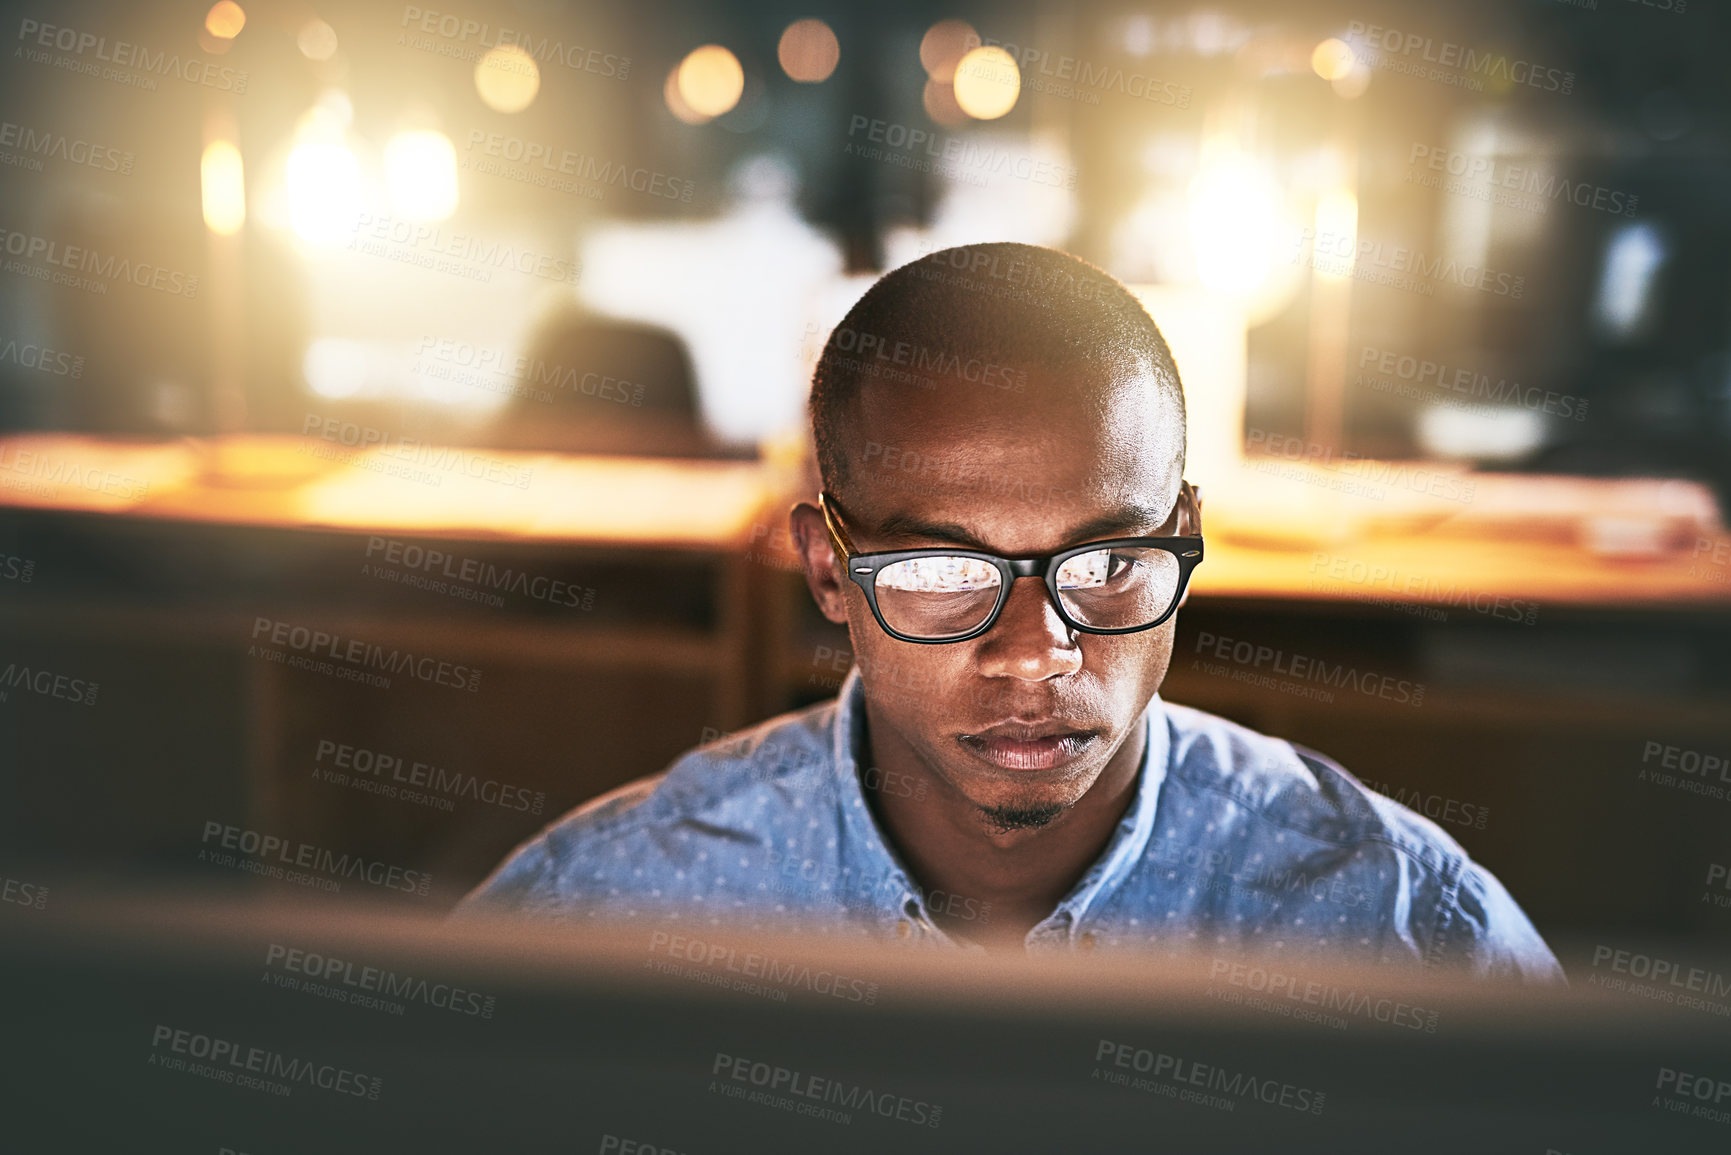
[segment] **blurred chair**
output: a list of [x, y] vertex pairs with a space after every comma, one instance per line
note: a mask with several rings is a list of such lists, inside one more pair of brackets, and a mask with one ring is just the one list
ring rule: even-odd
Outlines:
[[732, 456], [705, 428], [700, 417], [693, 366], [685, 344], [672, 332], [653, 326], [601, 317], [567, 307], [538, 323], [527, 345], [528, 368], [524, 379], [525, 395], [513, 397], [488, 434], [488, 443], [502, 448], [602, 454], [679, 457]]

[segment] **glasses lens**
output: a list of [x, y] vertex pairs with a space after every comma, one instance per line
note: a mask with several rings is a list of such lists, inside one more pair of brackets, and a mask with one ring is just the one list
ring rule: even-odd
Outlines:
[[997, 601], [1002, 576], [995, 567], [978, 559], [962, 556], [932, 556], [899, 561], [877, 572], [875, 587], [878, 608], [886, 624], [899, 633], [913, 637], [934, 639], [965, 634], [987, 621]]
[[1058, 567], [1056, 578], [1064, 608], [1078, 624], [1101, 629], [1127, 629], [1147, 625], [1161, 618], [1177, 599], [1181, 571], [1177, 557], [1167, 550], [1151, 548], [1122, 547], [1092, 551], [1071, 557]]

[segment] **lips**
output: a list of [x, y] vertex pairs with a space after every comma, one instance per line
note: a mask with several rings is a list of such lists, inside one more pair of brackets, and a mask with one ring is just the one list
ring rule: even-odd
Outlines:
[[1073, 728], [1055, 720], [1018, 721], [1010, 720], [987, 728], [976, 733], [958, 735], [958, 743], [1000, 768], [1016, 771], [1046, 770], [1061, 766], [1079, 757], [1099, 736], [1097, 731]]

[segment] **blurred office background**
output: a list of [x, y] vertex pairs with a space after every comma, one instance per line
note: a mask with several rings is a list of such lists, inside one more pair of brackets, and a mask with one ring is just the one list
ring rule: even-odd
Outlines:
[[[542, 823], [716, 735], [833, 694], [850, 661], [846, 636], [816, 616], [793, 565], [784, 515], [809, 478], [802, 407], [816, 353], [848, 307], [881, 271], [951, 244], [1013, 239], [1075, 251], [1137, 288], [1174, 345], [1191, 407], [1191, 477], [1204, 488], [1209, 539], [1164, 694], [1313, 746], [1433, 818], [1498, 874], [1557, 943], [1724, 942], [1731, 785], [1731, 546], [1718, 513], [1731, 489], [1731, 147], [1722, 11], [1678, 1], [1408, 3], [604, 4], [550, 0], [442, 5], [221, 2], [9, 4], [0, 92], [0, 852], [10, 873], [96, 882], [117, 875], [281, 891], [293, 885], [200, 861], [216, 822], [431, 873], [425, 897], [358, 887], [376, 900], [442, 910]], [[1409, 691], [1360, 694], [1292, 676], [1293, 656]]]

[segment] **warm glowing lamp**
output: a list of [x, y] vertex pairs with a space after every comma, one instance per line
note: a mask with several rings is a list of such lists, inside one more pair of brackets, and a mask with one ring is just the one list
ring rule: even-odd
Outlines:
[[201, 161], [201, 181], [203, 218], [208, 228], [219, 235], [230, 236], [238, 232], [245, 222], [245, 201], [242, 157], [237, 147], [227, 140], [218, 140], [210, 143], [204, 150]]
[[1019, 71], [1015, 59], [1001, 47], [981, 46], [968, 51], [956, 66], [953, 85], [955, 102], [968, 116], [981, 120], [997, 119], [1007, 114], [1016, 105], [1021, 85]]

